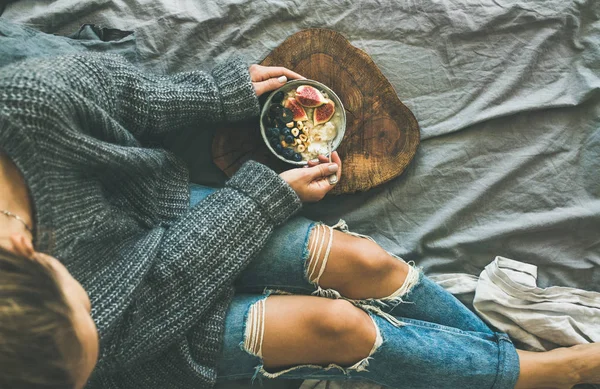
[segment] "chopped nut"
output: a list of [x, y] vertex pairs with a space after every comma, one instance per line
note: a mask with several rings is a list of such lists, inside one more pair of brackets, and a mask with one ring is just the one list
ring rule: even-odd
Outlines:
[[292, 122], [294, 121], [290, 122], [286, 124], [286, 127], [290, 128], [294, 127], [294, 122]]
[[287, 143], [283, 140], [282, 139], [281, 144], [284, 148], [287, 147]]

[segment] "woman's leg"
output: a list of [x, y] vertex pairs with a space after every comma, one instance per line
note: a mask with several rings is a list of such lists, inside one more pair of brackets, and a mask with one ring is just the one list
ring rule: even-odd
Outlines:
[[[384, 303], [381, 310], [394, 316], [407, 317], [452, 327], [467, 331], [492, 332], [486, 324], [452, 295], [427, 277], [421, 272], [397, 257], [391, 255], [370, 238], [362, 238], [336, 230], [328, 232], [329, 227], [321, 226], [322, 231], [312, 231], [310, 246], [315, 255], [308, 258], [308, 269], [322, 269], [321, 279], [311, 278], [320, 288], [334, 290], [345, 297], [357, 300], [366, 300], [372, 303]], [[325, 240], [326, 245], [332, 239], [330, 254], [324, 265], [325, 254], [323, 250], [319, 253], [319, 242]]]
[[396, 388], [569, 388], [579, 382], [600, 382], [600, 373], [592, 373], [600, 367], [600, 345], [595, 344], [541, 353], [517, 352], [505, 335], [463, 331], [432, 323], [406, 319], [404, 325], [398, 327], [376, 315], [368, 314], [346, 301], [307, 296], [274, 296], [238, 295], [229, 309], [226, 321], [224, 352], [218, 366], [218, 380], [261, 377], [272, 378], [354, 379], [373, 382]]
[[[276, 229], [266, 245], [236, 281], [237, 291], [259, 293], [266, 288], [293, 293], [314, 294], [330, 297], [341, 297], [356, 300], [355, 303], [376, 306], [384, 312], [397, 316], [408, 317], [466, 330], [492, 333], [488, 326], [454, 297], [407, 263], [391, 255], [370, 239], [361, 238], [300, 217], [293, 217], [285, 224]], [[190, 194], [192, 207], [215, 190], [197, 185], [190, 185]]]
[[340, 297], [351, 299], [354, 303], [371, 305], [395, 316], [409, 317], [465, 330], [492, 333], [487, 325], [453, 296], [407, 263], [391, 255], [373, 241], [346, 233], [301, 217], [294, 217], [284, 225], [276, 229], [266, 245], [236, 281], [236, 286], [240, 291], [259, 292], [266, 288], [296, 293], [315, 294], [326, 297]]

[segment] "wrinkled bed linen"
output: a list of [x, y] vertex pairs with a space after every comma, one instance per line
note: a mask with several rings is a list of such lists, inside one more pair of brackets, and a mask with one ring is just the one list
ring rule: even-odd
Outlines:
[[[68, 35], [85, 23], [135, 31], [139, 64], [159, 73], [209, 67], [230, 56], [240, 54], [257, 63], [289, 35], [308, 27], [333, 28], [370, 55], [397, 91], [399, 98], [413, 111], [421, 127], [422, 143], [411, 165], [402, 176], [369, 192], [327, 199], [305, 209], [306, 216], [332, 222], [344, 217], [352, 230], [373, 236], [384, 248], [423, 267], [427, 274], [465, 273], [478, 276], [497, 255], [517, 259], [538, 266], [538, 287], [563, 286], [600, 292], [600, 2], [593, 0], [504, 1], [427, 0], [399, 2], [391, 0], [346, 1], [162, 0], [85, 1], [67, 0], [47, 1], [22, 0], [9, 6], [3, 16], [46, 32]], [[185, 133], [166, 142], [190, 163], [193, 180], [218, 186], [225, 178], [210, 161], [210, 139], [213, 129], [200, 134]]]
[[68, 36], [59, 36], [41, 33], [35, 29], [12, 22], [4, 18], [0, 18], [0, 67], [26, 58], [59, 55], [86, 51], [101, 52], [109, 52], [122, 55], [130, 61], [136, 63], [138, 58], [135, 43], [135, 37], [131, 31], [124, 31], [101, 27], [91, 24], [85, 24]]

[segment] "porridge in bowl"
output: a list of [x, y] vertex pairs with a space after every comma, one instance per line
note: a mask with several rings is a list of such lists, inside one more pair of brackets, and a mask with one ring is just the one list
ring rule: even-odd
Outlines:
[[321, 154], [326, 155], [340, 143], [345, 123], [345, 115], [338, 98], [332, 91], [309, 84], [301, 80], [290, 82], [299, 86], [283, 87], [272, 94], [263, 110], [263, 136], [274, 153], [280, 158], [292, 163], [303, 164]]

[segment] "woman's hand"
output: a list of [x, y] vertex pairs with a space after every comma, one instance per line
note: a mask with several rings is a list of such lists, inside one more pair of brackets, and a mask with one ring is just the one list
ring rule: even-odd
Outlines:
[[337, 152], [332, 152], [332, 163], [329, 163], [328, 158], [322, 155], [318, 157], [318, 161], [313, 162], [309, 162], [309, 167], [292, 169], [281, 173], [280, 177], [286, 181], [292, 188], [303, 202], [315, 202], [320, 200], [331, 190], [341, 177], [341, 171], [342, 165], [341, 160]]
[[256, 93], [258, 97], [263, 94], [279, 88], [289, 79], [303, 79], [306, 78], [284, 67], [270, 67], [253, 64], [249, 68], [250, 77]]

